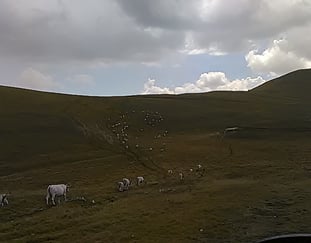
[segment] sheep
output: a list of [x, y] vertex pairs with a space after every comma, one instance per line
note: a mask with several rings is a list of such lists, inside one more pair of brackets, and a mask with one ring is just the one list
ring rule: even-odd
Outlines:
[[127, 178], [123, 178], [122, 180], [124, 185], [124, 189], [127, 190], [129, 189], [130, 184], [130, 180]]
[[5, 206], [9, 204], [7, 194], [0, 194], [0, 207]]
[[205, 168], [202, 168], [204, 167], [200, 164], [198, 164], [197, 167], [196, 171], [197, 171], [200, 177], [202, 177], [203, 176], [205, 172]]
[[118, 190], [119, 192], [123, 192], [125, 190], [125, 186], [123, 182], [119, 182], [117, 183], [118, 185]]
[[137, 178], [137, 186], [139, 186], [143, 183], [145, 183], [144, 177], [140, 176], [138, 177]]

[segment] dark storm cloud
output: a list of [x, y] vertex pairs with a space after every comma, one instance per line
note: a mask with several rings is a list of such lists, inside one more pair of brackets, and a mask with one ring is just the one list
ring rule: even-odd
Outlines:
[[136, 22], [141, 25], [166, 29], [181, 30], [191, 30], [195, 28], [200, 24], [200, 20], [198, 14], [200, 7], [200, 1], [178, 0], [155, 1], [135, 0], [130, 1], [124, 0], [117, 0], [117, 1], [125, 12], [130, 16], [135, 19]]

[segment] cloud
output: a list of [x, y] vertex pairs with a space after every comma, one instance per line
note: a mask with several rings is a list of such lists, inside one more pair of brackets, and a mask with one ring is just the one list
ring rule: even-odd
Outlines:
[[257, 73], [268, 73], [272, 76], [283, 74], [297, 69], [304, 68], [311, 68], [311, 59], [308, 59], [299, 55], [295, 49], [290, 47], [288, 40], [284, 39], [280, 40], [274, 40], [271, 46], [265, 50], [261, 53], [257, 50], [253, 50], [248, 53], [245, 57], [249, 67]]
[[[25, 67], [31, 67], [35, 70], [45, 70], [54, 77], [59, 77], [65, 87], [73, 88], [73, 84], [67, 84], [68, 70], [75, 69], [74, 73], [88, 73], [90, 68], [98, 68], [98, 72], [108, 75], [119, 72], [123, 68], [127, 69], [132, 68], [130, 73], [135, 75], [143, 70], [182, 65], [193, 58], [186, 58], [190, 55], [245, 55], [250, 69], [257, 75], [278, 75], [296, 68], [309, 66], [311, 58], [311, 35], [305, 34], [311, 32], [311, 1], [307, 0], [237, 0], [233, 1], [223, 0], [159, 0], [155, 1], [135, 0], [88, 0], [59, 0], [51, 1], [29, 0], [0, 0], [0, 69], [3, 80], [14, 80], [14, 73], [18, 73]], [[202, 88], [195, 82], [185, 84], [173, 90], [165, 87], [163, 92], [198, 92], [214, 88], [212, 83]], [[251, 82], [246, 78], [245, 81], [230, 81], [232, 87], [244, 87]], [[81, 77], [70, 77], [77, 83], [92, 83]], [[155, 89], [156, 85], [149, 84], [149, 89]], [[112, 67], [114, 71], [105, 72]], [[227, 82], [221, 86], [229, 87]], [[202, 78], [201, 82], [210, 82]]]
[[135, 24], [131, 18], [126, 15], [114, 1], [100, 1], [94, 0], [77, 2], [72, 0], [54, 1], [44, 4], [38, 0], [20, 1], [0, 0], [0, 53], [3, 58], [7, 58], [24, 61], [30, 60], [35, 63], [57, 63], [80, 62], [89, 64], [98, 63], [96, 64], [105, 63], [103, 64], [134, 62], [139, 63], [143, 62], [147, 63], [161, 60], [161, 58], [170, 54], [174, 54], [174, 50], [182, 47], [183, 43], [183, 33], [155, 28], [144, 28]]
[[214, 54], [245, 50], [250, 47], [250, 40], [255, 41], [259, 41], [266, 38], [272, 38], [282, 33], [290, 31], [300, 26], [304, 26], [311, 22], [310, 16], [311, 12], [311, 6], [310, 2], [302, 0], [277, 0], [273, 1], [267, 0], [256, 1], [248, 0], [238, 0], [234, 1], [220, 0], [205, 0], [195, 1], [179, 0], [181, 1], [167, 0], [150, 1], [136, 0], [131, 1], [123, 0], [117, 0], [124, 12], [134, 20], [138, 26], [155, 28], [159, 28], [163, 30], [173, 30], [177, 33], [180, 32], [184, 34], [184, 47], [180, 51], [184, 53], [193, 54], [201, 54], [203, 53]]
[[200, 0], [196, 3], [186, 0], [160, 0], [156, 1], [134, 0], [130, 1], [124, 0], [116, 0], [127, 15], [128, 15], [136, 21], [136, 23], [142, 26], [147, 27], [175, 30], [187, 30], [195, 28], [200, 20], [198, 13], [200, 6]]
[[26, 68], [21, 74], [18, 79], [14, 82], [14, 86], [31, 89], [45, 91], [52, 91], [50, 90], [56, 91], [61, 89], [61, 85], [59, 83], [55, 82], [51, 76], [42, 74], [42, 73], [32, 68]]
[[77, 74], [73, 76], [68, 78], [68, 81], [73, 85], [77, 87], [86, 87], [93, 86], [95, 84], [94, 80], [92, 76], [87, 74]]
[[144, 90], [142, 94], [172, 94], [175, 93], [168, 88], [162, 88], [155, 85], [155, 82], [157, 82], [153, 79], [148, 79], [148, 80], [144, 85]]
[[[224, 0], [201, 0], [197, 1], [179, 0], [159, 0], [155, 1], [133, 0], [100, 1], [96, 0], [82, 1], [67, 0], [51, 1], [46, 3], [36, 0], [22, 1], [0, 0], [0, 53], [3, 58], [9, 58], [19, 60], [30, 60], [37, 63], [48, 62], [78, 62], [111, 64], [128, 62], [143, 63], [153, 63], [163, 61], [169, 56], [178, 56], [182, 54], [197, 54], [208, 53], [217, 55], [239, 50], [246, 50], [250, 45], [249, 40], [257, 41], [266, 38], [270, 38], [276, 35], [310, 23], [311, 5], [308, 1], [298, 0], [264, 0], [260, 1], [246, 0], [238, 0], [231, 2]], [[299, 40], [303, 36], [297, 36]]]
[[255, 78], [248, 77], [244, 79], [229, 80], [223, 72], [210, 72], [201, 74], [199, 78], [196, 82], [190, 83], [186, 83], [181, 86], [176, 87], [172, 88], [164, 87], [160, 87], [155, 84], [156, 80], [150, 79], [144, 84], [144, 89], [142, 94], [173, 94], [190, 93], [194, 93], [207, 92], [217, 90], [245, 91], [249, 90], [259, 85], [264, 83], [266, 80], [259, 76]]

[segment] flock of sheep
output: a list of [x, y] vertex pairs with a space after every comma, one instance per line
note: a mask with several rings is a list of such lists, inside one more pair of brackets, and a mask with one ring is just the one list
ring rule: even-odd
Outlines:
[[[119, 192], [123, 192], [129, 190], [130, 185], [132, 185], [134, 184], [131, 180], [127, 178], [123, 178], [121, 182], [120, 180], [117, 184], [117, 188]], [[199, 176], [203, 176], [203, 175], [205, 171], [201, 164], [198, 164], [196, 169], [190, 168], [189, 171], [190, 173], [197, 172]], [[146, 183], [146, 182], [144, 178], [145, 177], [140, 176], [136, 177], [136, 185], [139, 186]], [[184, 172], [178, 172], [178, 177], [180, 182], [183, 182], [185, 178], [185, 176]], [[171, 169], [168, 169], [167, 172], [168, 176], [172, 176], [174, 173], [175, 172]]]
[[[115, 119], [109, 117], [106, 125], [109, 130], [114, 134], [116, 140], [122, 148], [126, 151], [132, 151], [147, 150], [151, 151], [154, 149], [151, 147], [147, 148], [138, 142], [138, 138], [140, 137], [137, 133], [131, 137], [129, 133], [130, 131], [129, 121], [131, 117], [130, 112], [126, 112], [121, 114]], [[145, 126], [150, 127], [155, 127], [161, 124], [164, 119], [162, 115], [158, 112], [148, 111], [142, 110], [140, 114], [143, 114], [143, 119]], [[158, 139], [162, 137], [166, 137], [168, 135], [168, 131], [167, 130], [163, 131], [159, 131], [153, 138]], [[141, 127], [140, 129], [134, 129], [131, 131], [139, 131], [141, 134], [146, 129]], [[160, 149], [161, 153], [165, 151], [165, 142]], [[133, 143], [131, 148], [130, 141], [130, 137], [134, 138]], [[138, 113], [133, 109], [131, 113]], [[141, 115], [137, 114], [136, 116], [138, 117]], [[135, 147], [133, 145], [135, 141]]]
[[[199, 173], [199, 176], [203, 176], [203, 175], [205, 171], [205, 170], [202, 166], [201, 164], [198, 164], [195, 170], [192, 168], [189, 169], [189, 172], [192, 173], [195, 171], [195, 172]], [[178, 175], [180, 181], [183, 181], [185, 177], [185, 176], [184, 172], [179, 172]], [[173, 174], [173, 170], [171, 169], [170, 169], [166, 172], [168, 172], [168, 175], [172, 175]]]
[[[126, 191], [128, 190], [130, 185], [131, 185], [131, 183], [130, 179], [126, 178], [123, 178], [121, 182], [120, 180], [117, 184], [118, 186], [118, 191], [121, 192]], [[145, 181], [144, 177], [140, 176], [139, 175], [136, 179], [137, 186], [143, 185], [141, 184], [145, 183]]]

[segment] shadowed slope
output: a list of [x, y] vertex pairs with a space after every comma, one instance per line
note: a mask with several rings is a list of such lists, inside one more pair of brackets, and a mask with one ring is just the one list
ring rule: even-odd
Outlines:
[[251, 93], [262, 94], [268, 94], [279, 97], [290, 97], [302, 99], [307, 102], [310, 102], [311, 99], [306, 99], [310, 97], [311, 85], [311, 69], [304, 69], [300, 70], [294, 71], [278, 78], [272, 80], [252, 90]]

